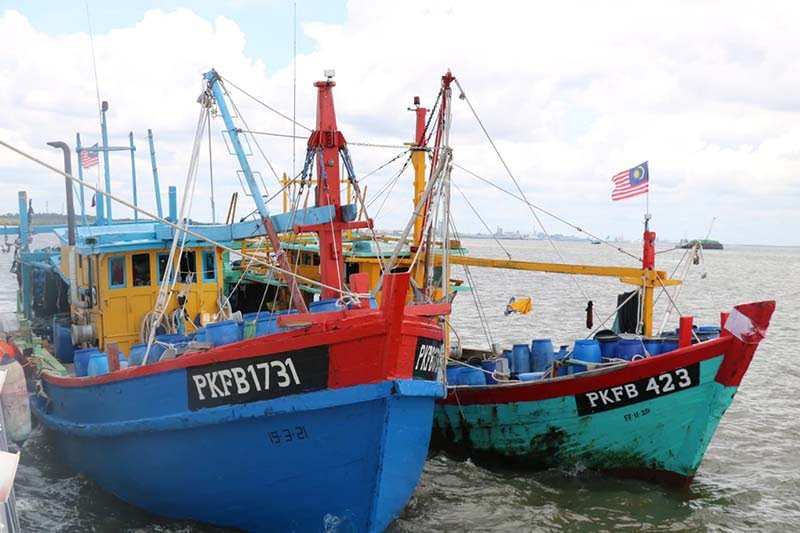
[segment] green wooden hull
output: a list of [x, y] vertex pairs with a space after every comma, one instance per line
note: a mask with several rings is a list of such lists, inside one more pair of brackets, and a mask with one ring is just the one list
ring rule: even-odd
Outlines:
[[437, 404], [434, 420], [433, 446], [483, 461], [509, 466], [523, 465], [535, 468], [578, 467], [686, 484], [692, 480], [721, 418], [731, 403], [760, 339], [727, 335], [721, 338], [682, 348], [673, 352], [616, 367], [543, 381], [485, 386], [461, 386], [448, 388], [448, 397]]

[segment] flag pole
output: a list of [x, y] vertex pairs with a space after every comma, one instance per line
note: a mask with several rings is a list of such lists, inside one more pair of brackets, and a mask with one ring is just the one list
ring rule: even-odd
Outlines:
[[648, 231], [649, 227], [649, 222], [651, 215], [649, 209], [649, 167], [647, 170], [647, 180], [646, 203], [646, 208], [644, 224], [645, 224], [645, 231]]

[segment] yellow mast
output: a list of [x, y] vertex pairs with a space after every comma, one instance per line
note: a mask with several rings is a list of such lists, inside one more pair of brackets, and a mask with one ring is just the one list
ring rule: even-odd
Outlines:
[[[416, 115], [416, 121], [415, 138], [411, 148], [411, 160], [414, 171], [414, 192], [412, 209], [416, 209], [424, 193], [426, 186], [426, 152], [425, 125], [427, 109], [419, 105], [419, 97], [415, 97], [413, 110]], [[425, 220], [426, 209], [422, 209], [415, 217], [412, 251], [421, 245], [423, 228]], [[413, 275], [418, 287], [423, 285], [424, 268], [417, 268]]]

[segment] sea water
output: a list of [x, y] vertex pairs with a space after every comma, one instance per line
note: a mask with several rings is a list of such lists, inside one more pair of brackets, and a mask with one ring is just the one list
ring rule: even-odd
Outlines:
[[[705, 268], [693, 267], [677, 305], [682, 313], [695, 315], [695, 324], [717, 324], [720, 311], [738, 303], [767, 299], [778, 300], [771, 327], [718, 430], [689, 490], [636, 481], [615, 479], [576, 468], [530, 472], [485, 468], [437, 454], [428, 459], [419, 487], [401, 516], [389, 527], [390, 532], [473, 531], [699, 531], [800, 531], [800, 417], [796, 344], [800, 335], [800, 249], [727, 246], [724, 251], [705, 251]], [[156, 517], [118, 500], [81, 475], [75, 475], [59, 462], [51, 438], [39, 428], [23, 447], [15, 488], [24, 531], [99, 532], [212, 532], [224, 530], [205, 525]], [[599, 315], [595, 327], [614, 310], [617, 293], [630, 289], [615, 278], [593, 278], [472, 268], [472, 274], [486, 313], [492, 341], [505, 346], [539, 337], [549, 337], [557, 347], [585, 335], [585, 298], [575, 284], [579, 283]], [[557, 243], [567, 262], [636, 266], [634, 261], [608, 247], [579, 242]], [[488, 346], [470, 294], [461, 292], [454, 302], [453, 324], [466, 346]], [[548, 243], [539, 241], [503, 241], [515, 260], [557, 261]], [[8, 271], [11, 256], [0, 254], [0, 314], [14, 310], [16, 282]], [[503, 311], [510, 296], [532, 296], [534, 310], [528, 315], [504, 316]], [[493, 241], [465, 239], [464, 243], [475, 256], [504, 257]], [[676, 251], [657, 255], [658, 268], [671, 272], [684, 251]], [[666, 298], [661, 297], [655, 310], [658, 324], [665, 308]], [[638, 246], [631, 244], [623, 247], [638, 256]], [[464, 279], [463, 272], [455, 266], [452, 276]], [[668, 330], [677, 327], [677, 316], [674, 312]]]

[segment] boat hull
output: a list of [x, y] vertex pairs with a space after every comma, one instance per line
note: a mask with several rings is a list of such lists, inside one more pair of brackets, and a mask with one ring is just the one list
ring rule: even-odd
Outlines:
[[33, 396], [34, 413], [53, 434], [64, 461], [125, 501], [160, 515], [258, 531], [381, 531], [400, 513], [420, 477], [428, 449], [435, 400], [444, 396], [444, 386], [436, 380], [436, 369], [443, 345], [440, 324], [419, 315], [435, 309], [414, 308], [408, 315], [404, 305], [405, 287], [387, 278], [397, 297], [385, 299], [383, 308], [350, 310], [285, 317], [296, 329], [226, 345], [164, 361], [85, 378], [42, 374], [42, 394]]
[[[626, 364], [619, 367], [543, 381], [485, 387], [450, 387], [447, 398], [438, 403], [434, 417], [433, 445], [475, 459], [504, 465], [525, 465], [533, 468], [578, 467], [684, 485], [691, 482], [722, 416], [730, 405], [758, 343], [728, 334], [721, 338], [677, 350], [671, 353]], [[773, 308], [768, 306], [767, 324]]]
[[41, 400], [34, 405], [38, 417], [53, 433], [65, 463], [95, 480], [101, 487], [132, 504], [159, 515], [194, 520], [255, 531], [381, 531], [399, 514], [416, 486], [424, 464], [429, 441], [434, 398], [444, 393], [439, 383], [417, 380], [398, 380], [305, 394], [299, 406], [295, 397], [254, 403], [242, 407], [220, 406], [194, 417], [190, 423], [171, 416], [125, 427], [115, 423], [68, 424], [44, 412]]

